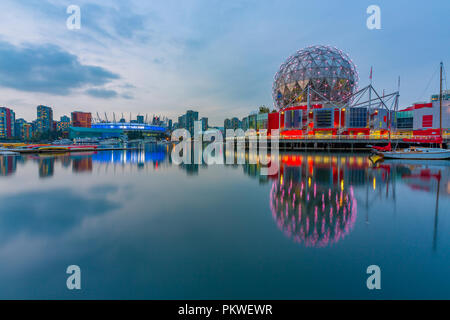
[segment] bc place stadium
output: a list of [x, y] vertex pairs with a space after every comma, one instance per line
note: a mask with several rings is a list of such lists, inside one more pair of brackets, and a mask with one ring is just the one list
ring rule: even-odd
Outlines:
[[169, 132], [167, 126], [163, 125], [156, 125], [145, 123], [123, 122], [99, 122], [95, 123], [92, 123], [90, 127], [69, 127], [69, 138], [117, 138], [123, 135], [130, 135], [137, 134], [143, 137], [157, 137], [161, 138], [166, 136]]

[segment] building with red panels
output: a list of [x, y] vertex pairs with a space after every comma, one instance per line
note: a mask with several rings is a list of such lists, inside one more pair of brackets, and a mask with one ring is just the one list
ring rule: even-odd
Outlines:
[[0, 138], [10, 138], [14, 136], [15, 134], [15, 114], [11, 109], [4, 107], [0, 107]]
[[318, 134], [333, 135], [337, 135], [339, 130], [345, 128], [345, 108], [338, 108], [329, 107], [325, 108], [318, 108], [313, 111], [314, 119], [314, 124], [313, 133], [314, 135]]
[[322, 109], [322, 104], [313, 104], [309, 112], [307, 110], [307, 105], [292, 106], [285, 108], [280, 111], [280, 131], [283, 136], [297, 136], [307, 134], [313, 134], [314, 124], [314, 109]]
[[280, 121], [279, 113], [278, 112], [268, 113], [268, 135], [271, 135], [271, 131], [279, 129], [279, 125], [280, 125], [279, 121]]
[[[429, 103], [422, 103], [413, 105], [413, 111], [414, 115], [413, 120], [413, 136], [436, 136], [440, 135], [439, 129], [440, 127], [440, 105], [439, 101], [433, 101]], [[442, 103], [442, 126], [444, 134], [450, 130], [450, 100], [443, 100]]]
[[382, 108], [378, 108], [376, 109], [372, 109], [368, 112], [370, 112], [369, 119], [369, 124], [370, 128], [374, 134], [385, 134], [388, 132], [389, 128], [389, 114], [388, 110]]
[[369, 120], [369, 113], [366, 107], [351, 107], [345, 110], [345, 115], [346, 121], [345, 119], [346, 128], [343, 132], [344, 135], [349, 135], [353, 136], [360, 135], [370, 135]]
[[91, 113], [76, 111], [71, 113], [72, 126], [74, 127], [78, 127], [91, 128], [92, 117]]

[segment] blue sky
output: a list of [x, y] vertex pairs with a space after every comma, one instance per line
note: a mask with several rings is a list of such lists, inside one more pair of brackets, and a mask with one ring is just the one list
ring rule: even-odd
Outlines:
[[[174, 119], [188, 108], [196, 109], [214, 125], [221, 125], [224, 118], [234, 116], [243, 117], [260, 105], [272, 106], [271, 89], [274, 74], [285, 59], [299, 49], [314, 44], [333, 45], [348, 53], [356, 65], [362, 86], [368, 84], [369, 67], [373, 66], [374, 85], [380, 91], [397, 89], [397, 77], [401, 75], [401, 91], [400, 106], [406, 106], [417, 101], [425, 101], [438, 90], [438, 67], [441, 59], [450, 70], [450, 1], [332, 1], [236, 1], [196, 0], [170, 1], [60, 1], [30, 0], [16, 1], [2, 0], [0, 4], [0, 104], [15, 109], [18, 118], [35, 119], [36, 104], [52, 105], [56, 117], [78, 110], [103, 113], [164, 114]], [[367, 8], [371, 3], [381, 7], [381, 30], [370, 30], [366, 28]], [[66, 29], [67, 8], [71, 3], [81, 7], [81, 30]]]

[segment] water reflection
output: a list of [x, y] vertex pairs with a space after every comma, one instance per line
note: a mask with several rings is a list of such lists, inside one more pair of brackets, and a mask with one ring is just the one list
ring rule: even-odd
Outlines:
[[6, 176], [11, 175], [16, 171], [17, 165], [17, 157], [13, 155], [3, 156], [0, 155], [0, 175], [2, 176]]
[[[282, 165], [279, 179], [272, 184], [270, 195], [270, 208], [279, 228], [290, 238], [309, 247], [323, 247], [337, 242], [348, 234], [354, 225], [357, 213], [357, 202], [354, 195], [354, 191], [351, 185], [346, 186], [344, 182], [344, 169], [336, 161], [323, 161], [323, 157], [304, 163], [302, 156], [286, 156], [290, 161], [292, 157], [299, 158], [297, 164], [295, 160]], [[335, 180], [341, 183], [332, 183]]]
[[[249, 157], [248, 153], [236, 154], [235, 158], [245, 159], [247, 163], [242, 165], [224, 165], [231, 168], [241, 167], [245, 176], [257, 178], [260, 185], [270, 184], [270, 190], [267, 195], [270, 210], [278, 228], [292, 240], [308, 247], [325, 247], [341, 241], [353, 230], [358, 213], [368, 225], [371, 215], [377, 210], [380, 203], [391, 203], [395, 215], [398, 201], [397, 190], [400, 184], [411, 192], [425, 192], [436, 196], [435, 205], [432, 209], [435, 214], [434, 225], [433, 248], [437, 247], [439, 195], [450, 196], [450, 185], [449, 178], [450, 166], [448, 161], [421, 162], [419, 161], [403, 162], [391, 161], [373, 165], [365, 155], [317, 153], [283, 153], [279, 155], [279, 165], [277, 173], [271, 176], [261, 175], [262, 167], [258, 161], [254, 164], [248, 164]], [[44, 154], [0, 157], [0, 175], [5, 176], [12, 175], [28, 162], [36, 162], [40, 179], [54, 176], [56, 170], [72, 169], [73, 173], [94, 174], [92, 173], [115, 174], [118, 169], [135, 168], [139, 171], [166, 169], [172, 166], [169, 146], [152, 144], [136, 150], [107, 151], [86, 153], [57, 154], [49, 155]], [[198, 177], [203, 171], [208, 169], [208, 165], [184, 164], [176, 167], [191, 177]]]

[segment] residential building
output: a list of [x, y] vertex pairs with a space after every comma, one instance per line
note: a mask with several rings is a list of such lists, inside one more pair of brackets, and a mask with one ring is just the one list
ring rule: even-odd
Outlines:
[[37, 132], [41, 133], [46, 132], [53, 130], [53, 113], [52, 108], [43, 105], [39, 105], [38, 107], [37, 105], [37, 118], [36, 122], [37, 128]]
[[4, 107], [0, 107], [0, 138], [11, 138], [15, 136], [15, 113], [11, 109]]
[[72, 127], [77, 127], [90, 128], [92, 123], [92, 116], [90, 112], [87, 112], [75, 111], [71, 113], [72, 123]]

